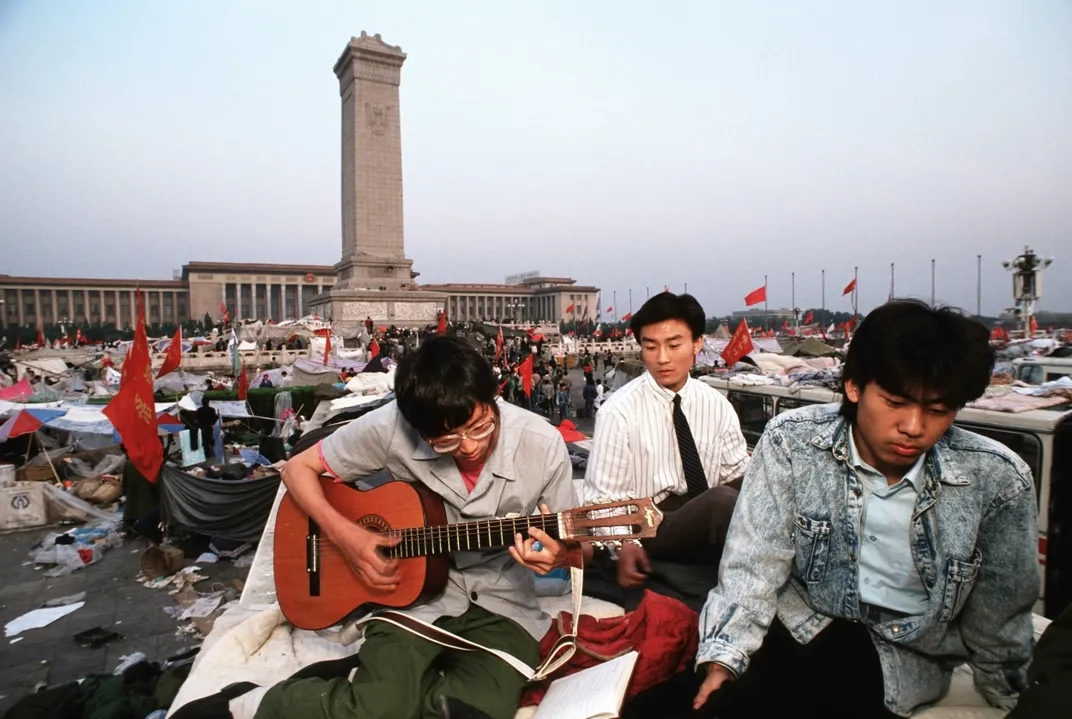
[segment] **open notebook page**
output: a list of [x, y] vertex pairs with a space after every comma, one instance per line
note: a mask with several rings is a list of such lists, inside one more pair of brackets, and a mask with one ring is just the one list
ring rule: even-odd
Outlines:
[[619, 657], [562, 678], [553, 681], [532, 719], [615, 719], [619, 713], [638, 655], [635, 650]]

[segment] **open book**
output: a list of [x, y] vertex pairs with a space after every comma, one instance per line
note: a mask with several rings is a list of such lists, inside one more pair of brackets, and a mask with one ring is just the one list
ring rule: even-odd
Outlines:
[[638, 655], [636, 651], [632, 651], [617, 658], [553, 681], [532, 719], [617, 719]]

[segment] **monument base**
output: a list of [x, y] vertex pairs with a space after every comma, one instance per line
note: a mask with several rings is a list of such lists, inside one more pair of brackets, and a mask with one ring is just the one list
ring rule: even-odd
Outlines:
[[316, 297], [306, 304], [312, 312], [331, 321], [336, 330], [345, 333], [361, 328], [369, 316], [376, 327], [422, 328], [437, 323], [440, 311], [445, 309], [446, 295], [434, 292], [415, 290], [402, 290], [386, 291], [333, 289]]

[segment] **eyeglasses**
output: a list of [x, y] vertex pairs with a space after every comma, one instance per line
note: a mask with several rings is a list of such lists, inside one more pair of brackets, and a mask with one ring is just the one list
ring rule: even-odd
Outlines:
[[480, 440], [487, 438], [496, 430], [496, 419], [491, 420], [465, 432], [445, 435], [434, 439], [427, 440], [432, 449], [437, 453], [444, 454], [452, 452], [459, 448], [465, 439]]

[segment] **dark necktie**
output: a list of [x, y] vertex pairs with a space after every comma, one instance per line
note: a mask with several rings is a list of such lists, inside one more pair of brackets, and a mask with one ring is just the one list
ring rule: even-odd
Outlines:
[[693, 497], [707, 490], [708, 484], [695, 442], [687, 420], [681, 408], [681, 395], [675, 395], [673, 402], [673, 421], [689, 496]]

